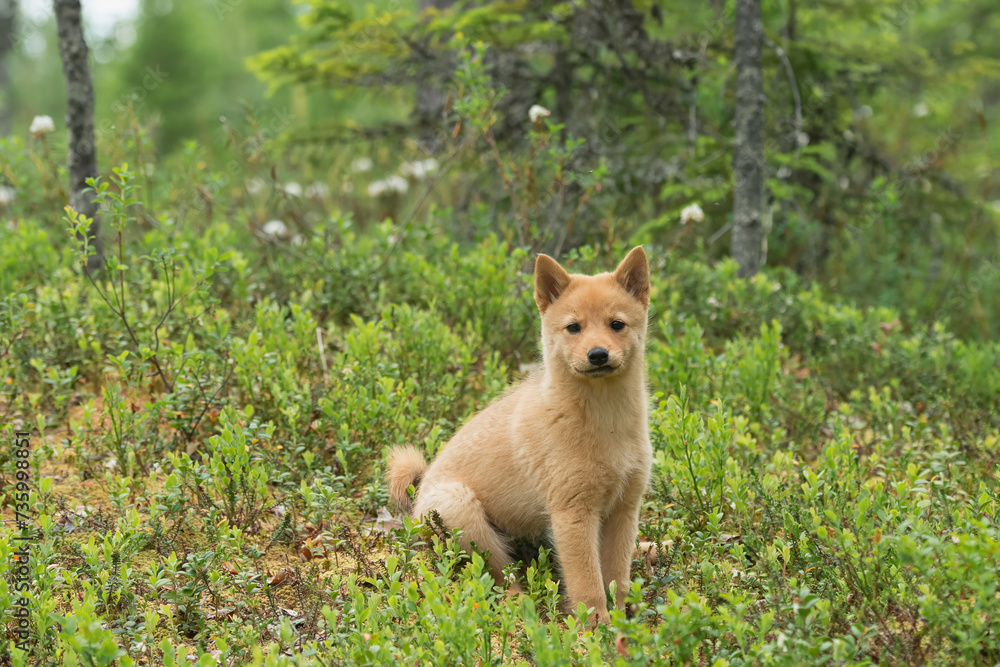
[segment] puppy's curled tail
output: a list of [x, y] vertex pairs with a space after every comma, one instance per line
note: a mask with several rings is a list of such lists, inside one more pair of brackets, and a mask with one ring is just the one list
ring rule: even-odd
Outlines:
[[389, 496], [391, 501], [399, 511], [409, 514], [412, 508], [412, 504], [407, 491], [408, 487], [412, 484], [418, 484], [426, 469], [427, 465], [422, 454], [415, 446], [391, 448], [388, 459], [388, 471], [387, 475]]

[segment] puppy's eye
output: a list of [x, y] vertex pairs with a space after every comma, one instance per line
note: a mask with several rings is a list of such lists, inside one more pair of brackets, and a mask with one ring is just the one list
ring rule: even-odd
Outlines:
[[615, 320], [610, 323], [611, 328], [615, 331], [620, 331], [625, 328], [625, 323], [619, 320]]
[[574, 334], [581, 332], [581, 326], [577, 323], [572, 323], [565, 328], [569, 333]]

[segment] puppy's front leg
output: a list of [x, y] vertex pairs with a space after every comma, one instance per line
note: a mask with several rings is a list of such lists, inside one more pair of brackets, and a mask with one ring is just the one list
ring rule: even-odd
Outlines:
[[580, 601], [594, 610], [590, 624], [609, 621], [606, 597], [601, 576], [599, 551], [600, 523], [597, 514], [581, 508], [566, 508], [552, 513], [552, 527], [556, 551], [566, 585], [568, 610], [574, 610]]
[[614, 509], [605, 521], [601, 531], [601, 566], [605, 584], [616, 581], [616, 606], [620, 609], [625, 610], [625, 601], [630, 585], [630, 577], [631, 561], [638, 532], [638, 523], [642, 496], [645, 486], [641, 481], [632, 483], [625, 496]]

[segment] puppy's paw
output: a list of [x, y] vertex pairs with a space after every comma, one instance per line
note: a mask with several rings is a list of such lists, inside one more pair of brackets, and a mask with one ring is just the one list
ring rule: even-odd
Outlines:
[[508, 600], [514, 600], [524, 593], [522, 588], [519, 582], [513, 581], [506, 590], [505, 594]]

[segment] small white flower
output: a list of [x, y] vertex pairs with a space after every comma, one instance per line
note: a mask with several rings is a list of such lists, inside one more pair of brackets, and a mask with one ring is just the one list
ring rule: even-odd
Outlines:
[[261, 179], [257, 177], [253, 177], [246, 182], [245, 186], [248, 192], [252, 195], [260, 193], [267, 187], [267, 184]]
[[329, 188], [325, 183], [319, 182], [314, 182], [314, 183], [306, 187], [305, 192], [306, 197], [314, 199], [321, 199], [327, 197], [329, 194]]
[[810, 139], [808, 134], [804, 132], [799, 132], [796, 137], [797, 142], [800, 147], [806, 147], [809, 143]]
[[846, 141], [851, 142], [855, 139], [854, 134], [851, 130], [847, 129], [845, 129], [843, 133], [843, 137]]
[[838, 180], [838, 186], [843, 190], [847, 190], [850, 185], [850, 180], [845, 176], [840, 176]]
[[698, 222], [704, 220], [704, 213], [700, 206], [696, 203], [684, 208], [681, 212], [681, 220], [682, 224], [687, 224], [691, 222]]
[[49, 116], [45, 115], [34, 116], [28, 132], [37, 137], [48, 133], [54, 131], [55, 127], [53, 119]]
[[955, 535], [951, 537], [954, 544], [960, 544], [960, 540], [959, 536]]
[[786, 179], [792, 175], [792, 169], [786, 166], [782, 166], [777, 170], [776, 174], [779, 179]]
[[870, 118], [873, 114], [872, 108], [868, 105], [863, 105], [854, 110], [854, 115], [855, 119], [860, 120]]
[[351, 164], [350, 167], [351, 172], [359, 173], [371, 171], [373, 167], [373, 162], [369, 157], [356, 158]]
[[15, 199], [16, 195], [16, 190], [11, 187], [0, 185], [0, 205], [4, 206], [10, 203]]
[[304, 237], [300, 234], [296, 234], [291, 240], [291, 244], [295, 246], [301, 246], [304, 242]]
[[397, 175], [392, 175], [383, 180], [374, 181], [368, 185], [368, 195], [374, 198], [387, 193], [395, 193], [402, 194], [407, 192], [409, 185], [406, 179]]
[[550, 116], [551, 112], [547, 109], [535, 103], [529, 110], [529, 118], [533, 124], [541, 118]]
[[390, 191], [394, 191], [401, 194], [406, 193], [409, 187], [408, 181], [400, 176], [394, 175], [385, 179], [387, 187]]
[[912, 115], [917, 118], [921, 118], [926, 116], [929, 114], [929, 110], [928, 105], [924, 102], [918, 102], [912, 109]]
[[772, 284], [772, 290], [773, 292], [777, 292], [781, 290], [782, 286], [779, 281]]
[[273, 239], [280, 238], [287, 234], [288, 229], [286, 224], [282, 220], [272, 220], [265, 223], [262, 229], [263, 233]]
[[707, 302], [710, 306], [715, 307], [719, 307], [720, 303], [718, 299], [713, 295], [708, 297]]
[[290, 182], [285, 184], [283, 188], [285, 193], [292, 196], [301, 197], [303, 192], [301, 185], [295, 182]]
[[424, 178], [429, 174], [437, 170], [438, 166], [438, 161], [432, 157], [424, 160], [420, 160], [403, 163], [400, 167], [399, 172], [402, 176], [411, 177], [420, 180]]

